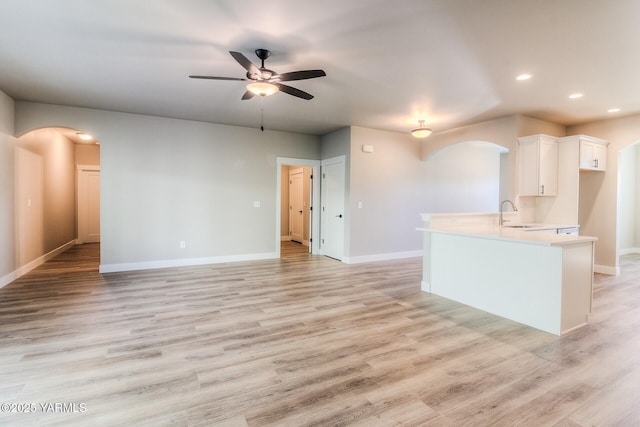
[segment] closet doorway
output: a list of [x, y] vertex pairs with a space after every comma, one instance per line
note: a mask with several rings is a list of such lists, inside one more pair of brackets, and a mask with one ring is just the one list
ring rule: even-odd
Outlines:
[[286, 242], [291, 242], [297, 245], [301, 245], [309, 253], [318, 253], [318, 241], [319, 223], [318, 216], [314, 210], [314, 206], [319, 204], [319, 184], [314, 176], [319, 172], [320, 162], [315, 160], [278, 158], [278, 197], [276, 217], [277, 221], [277, 249], [278, 257], [281, 257], [281, 243]]

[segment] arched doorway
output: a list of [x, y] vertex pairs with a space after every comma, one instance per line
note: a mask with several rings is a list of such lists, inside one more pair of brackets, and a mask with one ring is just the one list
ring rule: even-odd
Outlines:
[[[19, 275], [23, 274], [72, 246], [78, 241], [78, 166], [89, 167], [99, 170], [100, 160], [99, 142], [78, 130], [61, 127], [47, 127], [29, 131], [18, 137], [16, 148], [16, 196], [16, 226], [15, 249]], [[93, 197], [99, 202], [99, 194]], [[99, 222], [99, 207], [97, 213]]]

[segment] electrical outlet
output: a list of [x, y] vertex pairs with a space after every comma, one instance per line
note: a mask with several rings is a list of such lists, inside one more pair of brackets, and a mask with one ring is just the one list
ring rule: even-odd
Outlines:
[[181, 249], [185, 249], [186, 247], [186, 241], [183, 240], [179, 242], [179, 246]]

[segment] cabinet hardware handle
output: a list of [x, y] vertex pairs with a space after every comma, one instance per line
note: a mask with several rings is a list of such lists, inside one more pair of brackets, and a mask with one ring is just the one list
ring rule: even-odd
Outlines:
[[544, 184], [542, 185], [541, 186], [541, 194], [544, 195], [544, 186], [545, 188]]
[[598, 159], [596, 159], [594, 160], [595, 168], [598, 168]]

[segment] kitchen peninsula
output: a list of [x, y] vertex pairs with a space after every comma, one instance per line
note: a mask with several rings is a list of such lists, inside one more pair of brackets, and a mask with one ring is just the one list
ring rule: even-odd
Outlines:
[[556, 230], [568, 228], [570, 225], [498, 225], [498, 214], [422, 214], [424, 239], [423, 275], [422, 290], [558, 335], [562, 335], [586, 324], [591, 309], [592, 295], [594, 242], [597, 238], [570, 234], [558, 234]]

